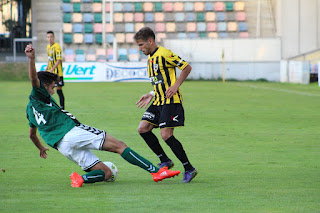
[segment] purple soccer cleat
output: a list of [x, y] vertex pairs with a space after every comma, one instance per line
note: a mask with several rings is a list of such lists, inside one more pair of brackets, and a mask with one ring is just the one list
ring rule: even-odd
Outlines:
[[194, 167], [192, 170], [184, 172], [184, 176], [182, 181], [179, 182], [181, 183], [187, 183], [191, 182], [191, 181], [198, 173], [196, 169]]
[[168, 167], [168, 169], [170, 169], [174, 167], [174, 162], [173, 164], [172, 160], [170, 160], [166, 162], [162, 162], [156, 165], [160, 168]]

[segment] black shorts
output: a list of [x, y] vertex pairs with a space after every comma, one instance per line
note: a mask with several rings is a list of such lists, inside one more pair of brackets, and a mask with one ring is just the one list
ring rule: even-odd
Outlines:
[[171, 128], [175, 127], [184, 126], [184, 119], [185, 121], [184, 110], [182, 104], [166, 104], [164, 105], [157, 106], [153, 105], [150, 105], [148, 109], [145, 112], [141, 120], [145, 120], [154, 125], [156, 129], [157, 128], [159, 127], [162, 128], [171, 127]]
[[59, 79], [59, 81], [55, 83], [56, 88], [57, 87], [60, 86], [60, 87], [64, 86], [64, 83], [63, 76], [60, 76]]

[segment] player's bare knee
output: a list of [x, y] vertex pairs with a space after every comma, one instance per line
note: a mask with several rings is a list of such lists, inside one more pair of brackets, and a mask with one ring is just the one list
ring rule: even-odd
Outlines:
[[165, 141], [172, 136], [172, 134], [167, 132], [161, 132], [161, 136], [164, 141]]

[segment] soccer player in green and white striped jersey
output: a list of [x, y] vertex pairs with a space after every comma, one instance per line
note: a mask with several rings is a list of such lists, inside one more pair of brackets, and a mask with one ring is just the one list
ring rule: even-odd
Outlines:
[[25, 52], [29, 59], [29, 76], [32, 86], [32, 91], [29, 97], [30, 100], [26, 110], [30, 128], [29, 133], [30, 138], [34, 144], [39, 150], [41, 158], [47, 158], [47, 152], [49, 149], [43, 145], [37, 135], [37, 129], [45, 142], [50, 146], [58, 150], [69, 159], [80, 166], [84, 171], [89, 172], [82, 176], [74, 172], [70, 176], [73, 187], [81, 187], [83, 183], [90, 183], [108, 180], [112, 176], [111, 171], [103, 162], [90, 151], [93, 150], [107, 151], [120, 154], [127, 162], [140, 167], [148, 172], [152, 175], [155, 182], [178, 175], [181, 171], [172, 171], [165, 168], [158, 168], [146, 159], [141, 156], [128, 147], [125, 143], [114, 138], [102, 130], [82, 124], [70, 113], [60, 108], [51, 95], [54, 94], [55, 82], [58, 77], [56, 74], [48, 72], [41, 72], [37, 73], [35, 66], [35, 51], [31, 44], [26, 47]]

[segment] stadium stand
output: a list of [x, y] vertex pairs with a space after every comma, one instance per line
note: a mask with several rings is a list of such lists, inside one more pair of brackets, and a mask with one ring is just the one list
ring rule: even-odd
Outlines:
[[[245, 38], [249, 37], [246, 13], [245, 1], [200, 1], [176, 2], [178, 1], [154, 2], [150, 1], [120, 2], [115, 1], [111, 4], [107, 1], [104, 8], [101, 0], [62, 0], [63, 24], [63, 39], [66, 49], [74, 48], [74, 50], [100, 49], [104, 41], [111, 46], [104, 55], [99, 52], [85, 51], [81, 54], [76, 53], [72, 59], [70, 55], [63, 55], [69, 60], [84, 61], [96, 61], [114, 60], [112, 46], [115, 39], [118, 44], [118, 60], [127, 61], [134, 61], [145, 60], [145, 58], [131, 49], [136, 48], [133, 38], [135, 32], [145, 26], [153, 28], [157, 34], [157, 42], [161, 42], [165, 38], [171, 39], [224, 38]], [[105, 11], [105, 27], [103, 28], [102, 11]], [[103, 39], [103, 30], [105, 30], [106, 35]], [[112, 4], [114, 8], [110, 8]]]

